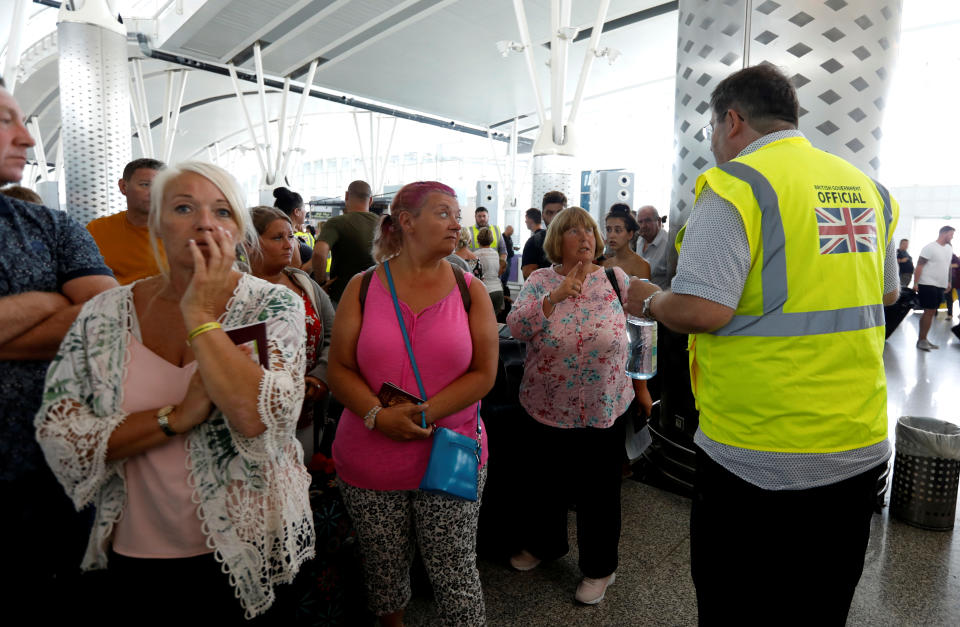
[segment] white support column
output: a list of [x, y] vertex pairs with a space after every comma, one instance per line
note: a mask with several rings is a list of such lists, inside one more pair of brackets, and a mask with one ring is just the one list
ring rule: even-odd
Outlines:
[[392, 117], [392, 126], [381, 169], [379, 180], [379, 189], [378, 193], [383, 193], [383, 189], [386, 178], [386, 169], [387, 169], [391, 153], [392, 145], [397, 123], [397, 117]]
[[16, 87], [22, 49], [22, 38], [26, 28], [27, 16], [27, 5], [30, 4], [29, 0], [15, 0], [7, 45], [5, 64], [3, 75], [5, 79], [7, 91], [12, 95]]
[[610, 0], [601, 0], [596, 19], [591, 32], [591, 37], [589, 45], [584, 55], [584, 59], [575, 94], [567, 123], [570, 127], [574, 125], [580, 104], [581, 104], [586, 83], [591, 69], [593, 60], [599, 55], [599, 42], [603, 27], [609, 7]]
[[314, 59], [310, 64], [303, 87], [303, 92], [299, 101], [297, 114], [292, 128], [290, 132], [290, 148], [284, 156], [282, 165], [278, 174], [279, 180], [284, 180], [287, 174], [290, 162], [291, 152], [298, 147], [299, 135], [301, 128], [301, 124], [304, 107], [310, 93], [318, 64], [318, 60]]
[[536, 100], [539, 120], [541, 124], [545, 124], [546, 119], [543, 102], [539, 87], [535, 70], [532, 45], [529, 33], [529, 29], [522, 0], [513, 0], [514, 9], [528, 72]]
[[758, 2], [742, 0], [733, 3], [680, 0], [676, 79], [674, 181], [670, 210], [671, 233], [687, 221], [693, 205], [696, 178], [716, 162], [700, 130], [710, 119], [710, 95], [720, 81], [741, 68], [767, 62], [783, 70], [796, 87], [800, 106], [799, 128], [814, 146], [846, 159], [870, 176], [876, 176], [885, 101], [897, 55], [902, 3], [867, 0], [846, 0], [842, 2]]
[[29, 123], [31, 134], [35, 142], [33, 149], [41, 175], [41, 181], [50, 181], [48, 164], [43, 141], [41, 134], [38, 116], [30, 117]]
[[118, 20], [105, 0], [88, 0], [71, 11], [72, 3], [62, 3], [58, 16], [58, 29], [60, 105], [66, 184], [66, 209], [82, 224], [101, 216], [125, 209], [125, 200], [116, 185], [124, 167], [131, 158], [131, 141], [128, 63], [126, 29]]
[[280, 170], [284, 148], [284, 144], [286, 123], [286, 110], [290, 87], [290, 76], [284, 78], [284, 85], [281, 98], [281, 110], [277, 125], [278, 127], [278, 143], [277, 148], [276, 163], [273, 175], [274, 182], [278, 185], [285, 185], [285, 177], [281, 179], [281, 174]]
[[163, 162], [169, 163], [172, 157], [172, 153], [179, 127], [179, 119], [185, 93], [186, 84], [188, 75], [188, 71], [184, 70], [180, 72], [180, 81], [178, 94], [176, 100], [176, 106], [173, 112], [171, 128], [169, 141]]
[[169, 141], [170, 119], [171, 115], [173, 92], [174, 70], [167, 70], [165, 73], [165, 84], [164, 107], [162, 111], [161, 122], [162, 141], [160, 155], [163, 159], [167, 152]]
[[357, 111], [355, 109], [352, 113], [359, 147], [361, 155], [361, 159], [364, 169], [364, 178], [371, 184], [371, 188], [373, 187], [367, 167], [367, 163], [363, 147], [363, 142], [361, 137], [357, 115]]
[[511, 125], [510, 148], [511, 160], [510, 191], [509, 189], [510, 206], [516, 209], [518, 202], [517, 173], [518, 127], [518, 121], [515, 116]]
[[266, 103], [264, 77], [261, 48], [260, 41], [254, 42], [254, 58], [255, 62], [257, 83], [258, 87], [264, 140], [265, 161], [267, 165], [264, 169], [264, 181], [268, 186], [274, 183], [269, 167], [272, 162], [271, 155], [271, 147], [268, 120], [268, 113]]
[[570, 27], [570, 15], [571, 9], [569, 0], [551, 0], [551, 29], [552, 33], [551, 56], [551, 108], [552, 134], [554, 143], [562, 144], [564, 140], [564, 127], [563, 123], [564, 99], [568, 50], [568, 38], [561, 31]]
[[263, 179], [267, 177], [267, 168], [261, 148], [256, 135], [255, 129], [251, 119], [249, 113], [239, 82], [234, 65], [228, 64], [228, 70], [233, 83], [237, 99], [241, 107], [254, 148], [257, 157]]
[[132, 78], [133, 83], [130, 89], [131, 105], [137, 109], [135, 120], [137, 124], [138, 134], [144, 157], [155, 158], [155, 153], [150, 123], [148, 103], [146, 97], [145, 83], [142, 66], [142, 59], [133, 59]]

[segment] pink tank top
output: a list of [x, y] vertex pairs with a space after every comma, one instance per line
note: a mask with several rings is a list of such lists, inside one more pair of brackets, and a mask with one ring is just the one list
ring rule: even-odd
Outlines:
[[[340, 420], [333, 446], [333, 458], [340, 478], [354, 487], [381, 490], [416, 490], [428, 465], [432, 439], [396, 443], [377, 431], [366, 430], [361, 417], [345, 408]], [[427, 396], [431, 397], [465, 373], [472, 360], [473, 351], [468, 319], [458, 288], [454, 287], [447, 296], [415, 315], [402, 300], [400, 306]], [[374, 275], [371, 280], [363, 314], [363, 322], [357, 345], [357, 360], [361, 373], [371, 390], [378, 392], [383, 382], [388, 381], [418, 396], [418, 388], [404, 343], [388, 288]], [[473, 405], [437, 421], [437, 426], [449, 428], [476, 439], [478, 403]], [[486, 429], [483, 427], [481, 464], [487, 460]], [[468, 287], [473, 276], [465, 274]]]
[[[188, 480], [186, 434], [170, 438], [163, 444], [127, 459], [124, 465], [127, 499], [122, 516], [116, 526], [113, 538], [113, 551], [126, 556], [141, 558], [178, 558], [195, 556], [212, 552], [206, 543]], [[196, 361], [181, 367], [175, 366], [147, 348], [135, 337], [131, 335], [129, 347], [130, 357], [125, 374], [123, 411], [127, 413], [156, 409], [183, 401], [189, 382], [197, 367]]]

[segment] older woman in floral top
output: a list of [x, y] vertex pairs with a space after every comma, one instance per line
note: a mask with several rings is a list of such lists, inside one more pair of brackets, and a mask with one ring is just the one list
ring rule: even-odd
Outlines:
[[[616, 574], [620, 528], [620, 491], [625, 419], [635, 395], [624, 369], [628, 344], [624, 311], [606, 271], [594, 262], [604, 245], [598, 228], [589, 213], [574, 206], [561, 212], [551, 223], [543, 246], [546, 254], [556, 265], [533, 272], [526, 281], [507, 321], [515, 338], [528, 342], [525, 368], [519, 399], [528, 416], [523, 431], [529, 439], [529, 469], [525, 496], [527, 528], [522, 531], [524, 550], [510, 559], [513, 568], [530, 571], [543, 560], [555, 559], [567, 553], [567, 507], [571, 499], [576, 503], [580, 570], [584, 576], [574, 597], [582, 603], [599, 604]], [[612, 269], [621, 294], [626, 294], [628, 278], [621, 269]], [[550, 477], [543, 477], [544, 468], [551, 468]]]

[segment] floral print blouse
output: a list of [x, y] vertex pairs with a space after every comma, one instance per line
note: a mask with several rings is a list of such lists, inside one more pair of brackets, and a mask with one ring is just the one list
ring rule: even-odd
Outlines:
[[[526, 281], [507, 319], [514, 338], [527, 342], [525, 368], [520, 390], [520, 401], [525, 410], [540, 423], [561, 428], [610, 427], [634, 399], [633, 387], [624, 371], [628, 344], [625, 312], [602, 267], [587, 275], [580, 296], [567, 298], [556, 305], [549, 318], [544, 315], [542, 307], [543, 299], [566, 279], [551, 267], [534, 271]], [[620, 268], [613, 268], [622, 294], [626, 298], [628, 278]]]

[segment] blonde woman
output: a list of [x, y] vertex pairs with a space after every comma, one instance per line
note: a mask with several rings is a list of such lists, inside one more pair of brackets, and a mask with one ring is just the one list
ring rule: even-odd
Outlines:
[[[212, 164], [189, 162], [163, 170], [152, 183], [149, 228], [154, 247], [161, 241], [167, 257], [163, 274], [105, 292], [89, 302], [72, 326], [48, 372], [43, 405], [36, 419], [37, 437], [50, 466], [78, 509], [92, 504], [97, 512], [83, 568], [107, 568], [113, 573], [109, 604], [98, 611], [110, 624], [139, 621], [232, 624], [263, 614], [276, 602], [278, 584], [291, 582], [303, 561], [314, 554], [314, 528], [308, 498], [309, 477], [301, 462], [302, 450], [294, 435], [304, 391], [304, 306], [292, 291], [235, 270], [236, 242], [256, 240], [239, 186], [228, 172]], [[269, 365], [259, 365], [229, 338], [225, 330], [263, 322]], [[268, 615], [271, 621], [291, 619], [290, 606], [282, 604]]]

